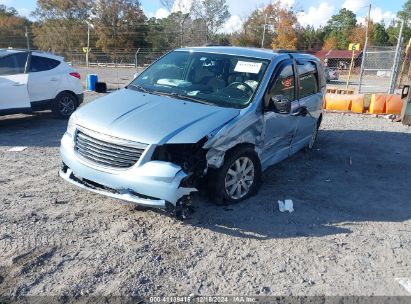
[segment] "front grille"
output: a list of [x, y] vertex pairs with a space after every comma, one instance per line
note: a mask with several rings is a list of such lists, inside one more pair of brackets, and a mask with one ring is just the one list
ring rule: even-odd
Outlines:
[[126, 144], [116, 142], [110, 140], [107, 136], [102, 139], [97, 138], [91, 135], [78, 130], [75, 137], [75, 150], [82, 158], [99, 165], [115, 168], [128, 168], [136, 164], [144, 151], [143, 144], [141, 148]]

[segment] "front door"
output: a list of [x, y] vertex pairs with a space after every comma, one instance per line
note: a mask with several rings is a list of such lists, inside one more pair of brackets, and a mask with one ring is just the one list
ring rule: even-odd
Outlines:
[[0, 111], [4, 111], [4, 112], [23, 109], [30, 109], [30, 103], [27, 86], [28, 82], [28, 75], [26, 71], [28, 52], [22, 52], [20, 53], [15, 53], [0, 57]]
[[297, 60], [297, 69], [299, 89], [298, 91], [300, 107], [306, 107], [309, 114], [303, 116], [299, 116], [299, 120], [296, 133], [292, 143], [291, 152], [293, 154], [309, 144], [317, 123], [319, 111], [321, 111], [322, 103], [322, 94], [319, 85], [317, 68], [314, 62], [308, 61], [303, 61]]
[[[274, 164], [288, 157], [290, 153], [290, 148], [296, 129], [299, 117], [288, 114], [281, 114], [265, 110], [264, 113], [264, 130], [263, 128], [264, 143], [262, 157], [262, 164], [263, 168]], [[277, 95], [282, 95], [292, 101], [292, 106], [291, 113], [296, 112], [299, 107], [299, 103], [296, 98], [295, 77], [295, 71], [292, 59], [290, 59], [280, 63], [278, 68], [274, 71], [274, 76], [271, 82], [264, 101], [266, 110], [268, 108], [268, 104], [271, 97]]]

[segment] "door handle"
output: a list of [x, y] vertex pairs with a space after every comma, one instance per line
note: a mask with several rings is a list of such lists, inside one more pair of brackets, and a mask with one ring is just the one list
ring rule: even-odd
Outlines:
[[24, 83], [15, 83], [11, 86], [23, 86], [26, 84]]
[[49, 80], [54, 81], [58, 81], [58, 79], [56, 78], [52, 78]]

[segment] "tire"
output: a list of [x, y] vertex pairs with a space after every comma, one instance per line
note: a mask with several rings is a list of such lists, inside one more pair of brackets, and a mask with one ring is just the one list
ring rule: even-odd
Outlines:
[[218, 205], [225, 205], [238, 202], [248, 198], [256, 194], [261, 182], [261, 167], [259, 159], [257, 155], [253, 149], [249, 147], [240, 147], [233, 150], [226, 154], [225, 161], [221, 168], [212, 170], [209, 175], [209, 192]]
[[63, 92], [59, 94], [58, 94], [55, 99], [52, 106], [52, 111], [54, 115], [58, 118], [64, 119], [68, 119], [72, 113], [76, 110], [78, 106], [78, 102], [77, 97], [73, 94], [67, 92]]
[[318, 133], [321, 122], [321, 117], [320, 117], [317, 122], [313, 131], [310, 141], [306, 147], [306, 151], [311, 151], [313, 148], [318, 137]]

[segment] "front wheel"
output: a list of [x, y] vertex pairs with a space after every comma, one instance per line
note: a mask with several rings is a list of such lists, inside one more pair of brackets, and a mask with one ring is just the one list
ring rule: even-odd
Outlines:
[[56, 117], [65, 119], [69, 118], [71, 114], [75, 111], [78, 106], [77, 98], [72, 94], [65, 92], [61, 92], [63, 93], [58, 94], [54, 101], [52, 108], [52, 111]]
[[235, 150], [228, 154], [222, 167], [212, 173], [210, 179], [212, 182], [212, 187], [211, 191], [213, 198], [217, 198], [217, 202], [224, 204], [237, 202], [245, 199], [253, 195], [257, 192], [261, 179], [261, 166], [258, 157], [253, 149], [247, 147], [243, 147]]

